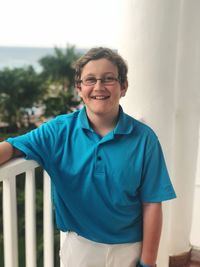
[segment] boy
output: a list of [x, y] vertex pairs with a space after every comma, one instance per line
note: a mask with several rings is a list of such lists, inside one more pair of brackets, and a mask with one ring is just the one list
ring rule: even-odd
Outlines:
[[91, 49], [77, 61], [76, 66], [75, 83], [79, 96], [83, 99], [85, 106], [80, 110], [70, 114], [59, 116], [38, 128], [22, 136], [11, 138], [0, 144], [0, 164], [16, 156], [21, 156], [38, 161], [49, 174], [52, 181], [53, 199], [55, 207], [57, 225], [60, 230], [66, 232], [66, 238], [61, 251], [61, 256], [64, 266], [75, 267], [133, 267], [138, 266], [155, 267], [162, 224], [162, 213], [161, 202], [175, 197], [175, 193], [169, 178], [161, 148], [157, 137], [153, 131], [147, 126], [124, 113], [119, 103], [121, 97], [125, 96], [128, 88], [127, 73], [127, 66], [121, 56], [109, 49], [100, 47]]

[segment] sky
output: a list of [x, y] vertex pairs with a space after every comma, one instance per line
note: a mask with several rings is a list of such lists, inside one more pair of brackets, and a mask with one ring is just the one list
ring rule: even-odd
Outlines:
[[74, 45], [81, 48], [88, 48], [101, 45], [108, 46], [112, 48], [117, 48], [119, 40], [120, 6], [120, 0], [37, 0], [0, 0], [0, 46], [9, 46], [54, 47], [65, 47], [67, 44]]

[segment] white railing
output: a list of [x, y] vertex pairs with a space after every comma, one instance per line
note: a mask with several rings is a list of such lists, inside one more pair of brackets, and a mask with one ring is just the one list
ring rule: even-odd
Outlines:
[[[35, 161], [25, 160], [21, 158], [10, 161], [0, 167], [0, 180], [3, 184], [3, 226], [4, 248], [4, 267], [20, 267], [18, 261], [18, 257], [17, 212], [16, 183], [16, 177], [18, 174], [25, 173], [25, 247], [26, 267], [37, 267], [36, 257], [37, 259], [36, 250], [36, 233], [35, 188], [35, 168], [39, 166]], [[43, 207], [43, 240], [44, 254], [44, 267], [54, 267], [54, 248], [53, 227], [52, 212], [51, 195], [50, 180], [48, 174], [44, 171], [43, 180], [44, 178]]]

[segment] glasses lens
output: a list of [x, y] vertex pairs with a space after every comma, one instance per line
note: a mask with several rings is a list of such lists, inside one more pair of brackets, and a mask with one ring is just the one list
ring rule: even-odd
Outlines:
[[95, 77], [85, 77], [87, 78], [83, 78], [82, 83], [83, 81], [83, 84], [87, 86], [94, 85], [97, 81]]
[[107, 76], [105, 77], [104, 78], [102, 82], [106, 85], [114, 85], [116, 82], [117, 80], [118, 79], [112, 76]]

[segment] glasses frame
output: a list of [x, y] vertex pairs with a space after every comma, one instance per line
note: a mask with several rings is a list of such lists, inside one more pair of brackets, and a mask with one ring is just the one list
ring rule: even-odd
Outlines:
[[91, 77], [94, 78], [95, 82], [91, 84], [85, 84], [84, 79], [79, 80], [78, 83], [81, 83], [85, 86], [92, 86], [96, 85], [97, 81], [100, 80], [103, 85], [109, 85], [107, 86], [111, 85], [115, 85], [116, 82], [119, 82], [120, 84], [120, 78], [112, 77], [113, 79], [114, 80], [110, 83], [105, 81], [106, 77], [101, 78]]

